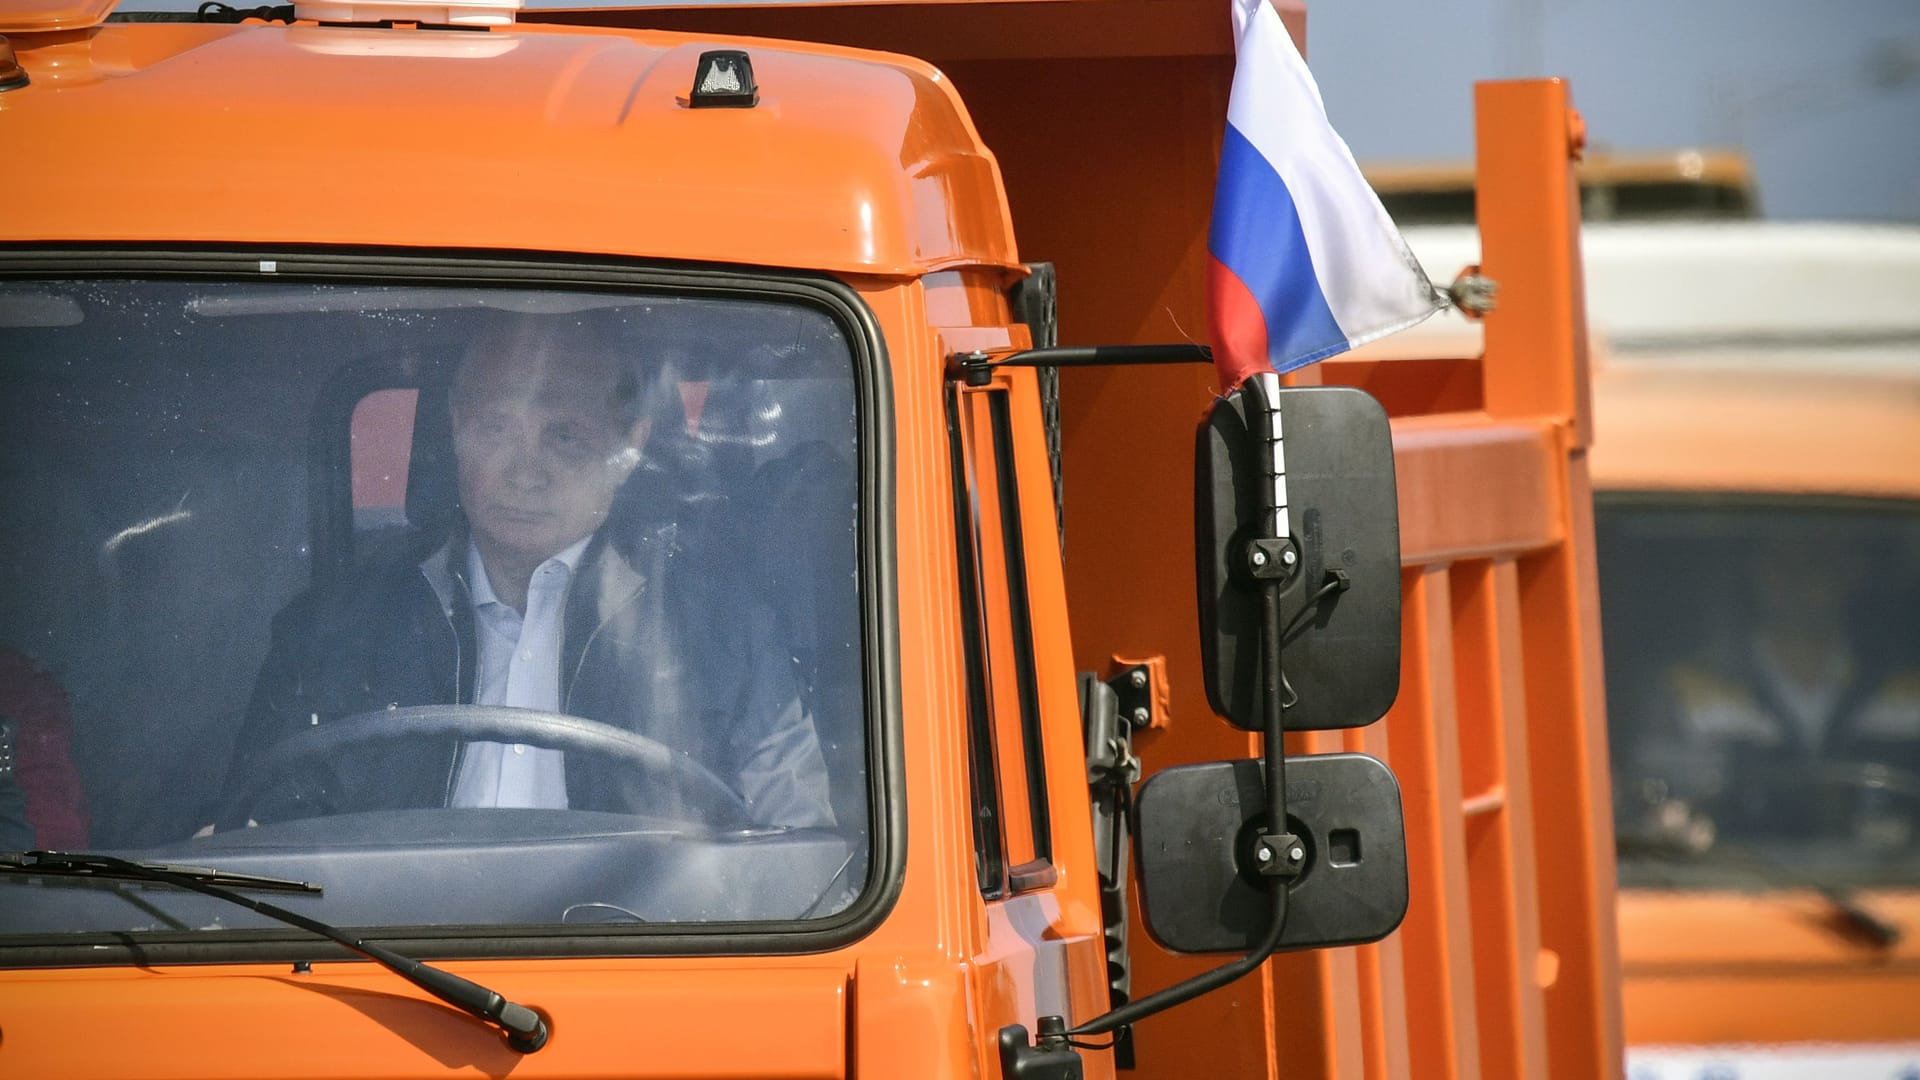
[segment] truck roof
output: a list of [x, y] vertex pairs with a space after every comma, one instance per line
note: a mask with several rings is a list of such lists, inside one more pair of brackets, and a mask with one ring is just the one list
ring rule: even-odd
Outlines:
[[[1831, 366], [1844, 348], [1847, 366], [1913, 367], [1920, 338], [1920, 226], [1795, 222], [1591, 223], [1583, 228], [1582, 241], [1589, 319], [1607, 336], [1615, 353], [1688, 353], [1710, 348], [1743, 356], [1780, 356], [1783, 361], [1815, 351], [1826, 353]], [[1405, 229], [1407, 241], [1431, 277], [1444, 284], [1463, 266], [1479, 260], [1479, 236], [1471, 226], [1424, 226]], [[1433, 330], [1468, 327], [1452, 313], [1427, 325]]]
[[[1592, 473], [1602, 490], [1821, 494], [1884, 498], [1920, 498], [1920, 298], [1920, 227], [1729, 221], [1711, 224], [1602, 224], [1583, 229], [1588, 315], [1594, 338]], [[1479, 326], [1450, 311], [1416, 330], [1362, 350], [1373, 357], [1476, 356], [1483, 348]], [[1409, 228], [1405, 235], [1429, 274], [1442, 282], [1479, 257], [1478, 236], [1471, 227], [1435, 226]]]
[[[1754, 218], [1758, 202], [1748, 161], [1736, 151], [1686, 147], [1669, 151], [1627, 152], [1589, 151], [1575, 164], [1584, 220], [1726, 220]], [[1475, 165], [1470, 161], [1451, 162], [1377, 161], [1362, 166], [1368, 179], [1397, 223], [1403, 226], [1474, 222]]]
[[[46, 16], [47, 0], [0, 0], [0, 23], [32, 81], [0, 99], [10, 149], [0, 242], [318, 244], [594, 253], [899, 275], [969, 264], [1018, 266], [998, 167], [942, 73], [911, 58], [828, 46], [674, 33], [525, 25], [490, 31], [248, 24], [112, 23], [76, 33], [30, 33], [11, 14]], [[688, 108], [698, 56], [715, 47], [748, 51], [761, 95], [755, 108]]]
[[1594, 374], [1595, 439], [1590, 454], [1596, 487], [1607, 490], [1798, 494], [1903, 499], [1920, 497], [1920, 371], [1860, 370], [1634, 362], [1611, 363]]

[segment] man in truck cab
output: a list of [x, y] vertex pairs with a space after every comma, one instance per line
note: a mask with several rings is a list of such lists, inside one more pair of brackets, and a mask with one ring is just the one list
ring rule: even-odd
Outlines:
[[767, 614], [713, 602], [708, 590], [727, 586], [684, 566], [676, 524], [628, 488], [640, 462], [664, 376], [616, 350], [587, 321], [573, 316], [498, 316], [466, 347], [447, 393], [459, 509], [445, 533], [302, 594], [280, 613], [232, 760], [226, 789], [265, 791], [252, 805], [231, 807], [218, 826], [362, 810], [452, 806], [596, 809], [719, 825], [711, 802], [666, 772], [637, 769], [613, 757], [457, 732], [364, 743], [343, 755], [306, 759], [282, 779], [262, 788], [257, 771], [275, 745], [330, 720], [396, 706], [451, 704], [510, 707], [601, 721], [652, 740], [691, 768], [709, 771], [737, 796], [736, 824], [799, 827], [832, 825], [822, 751]]
[[1637, 740], [1633, 765], [1668, 794], [1709, 815], [1720, 840], [1758, 844], [1784, 837], [1845, 837], [1869, 850], [1901, 849], [1912, 843], [1920, 765], [1920, 672], [1902, 645], [1912, 640], [1905, 557], [1874, 537], [1868, 519], [1797, 527], [1773, 523], [1771, 532], [1739, 537], [1740, 554], [1720, 553], [1723, 566], [1736, 571], [1745, 588], [1723, 590], [1743, 602], [1724, 604], [1727, 618], [1706, 635], [1700, 653], [1663, 671], [1652, 729]]

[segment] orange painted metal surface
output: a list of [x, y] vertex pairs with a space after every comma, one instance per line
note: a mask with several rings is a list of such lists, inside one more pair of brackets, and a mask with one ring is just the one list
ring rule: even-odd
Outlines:
[[446, 965], [511, 993], [554, 1017], [552, 1041], [539, 1053], [525, 1058], [477, 1032], [474, 1023], [386, 972], [366, 964], [315, 964], [312, 974], [291, 973], [285, 965], [9, 972], [1, 989], [6, 1024], [0, 1061], [9, 1076], [189, 1078], [326, 1077], [423, 1075], [465, 1069], [481, 1075], [631, 1077], [639, 1066], [652, 1076], [830, 1078], [846, 1075], [850, 980], [845, 964], [765, 967], [724, 961], [644, 965], [634, 962], [489, 962]]
[[12, 0], [0, 13], [0, 33], [29, 33], [85, 29], [100, 24], [116, 5], [118, 0]]
[[1524, 547], [1543, 547], [1565, 540], [1567, 523], [1557, 432], [1550, 425], [1493, 422], [1483, 414], [1459, 413], [1406, 417], [1394, 422], [1403, 560], [1409, 563], [1445, 562]]
[[1915, 374], [1883, 370], [1829, 370], [1819, 364], [1752, 366], [1731, 371], [1726, 364], [1653, 360], [1609, 363], [1595, 374], [1596, 407], [1604, 426], [1593, 452], [1595, 483], [1603, 489], [1629, 491], [1772, 492], [1920, 499], [1920, 395]]
[[1579, 253], [1577, 195], [1571, 164], [1583, 148], [1583, 130], [1564, 83], [1493, 83], [1476, 88], [1480, 197], [1489, 209], [1482, 222], [1482, 266], [1496, 280], [1517, 282], [1485, 324], [1488, 412], [1500, 418], [1540, 417], [1564, 433], [1566, 541], [1522, 557], [1518, 567], [1525, 651], [1522, 665], [1529, 736], [1526, 759], [1535, 791], [1551, 793], [1532, 808], [1540, 891], [1541, 975], [1553, 974], [1545, 1001], [1550, 1069], [1561, 1075], [1621, 1067], [1622, 1041], [1614, 909], [1615, 877], [1590, 484], [1585, 453], [1591, 442], [1586, 321]]
[[[1814, 894], [1791, 889], [1767, 894], [1724, 892], [1681, 894], [1623, 889], [1619, 900], [1625, 1013], [1629, 1043], [1674, 1045], [1779, 1042], [1910, 1042], [1916, 1034], [1915, 988], [1920, 985], [1920, 945], [1910, 936], [1888, 949], [1878, 949], [1847, 932], [1830, 904]], [[1920, 897], [1911, 890], [1876, 890], [1859, 893], [1854, 900], [1878, 917], [1902, 927], [1920, 926]]]
[[[1378, 726], [1295, 738], [1299, 749], [1356, 749], [1384, 756], [1401, 778], [1407, 813], [1412, 902], [1404, 927], [1379, 945], [1285, 956], [1245, 981], [1138, 1025], [1140, 1075], [1610, 1076], [1622, 1067], [1612, 861], [1586, 453], [1586, 380], [1566, 88], [1551, 82], [1484, 85], [1478, 93], [1482, 175], [1500, 174], [1506, 187], [1483, 226], [1488, 260], [1531, 286], [1503, 295], [1483, 359], [1328, 362], [1319, 379], [1364, 386], [1389, 405], [1401, 485], [1406, 630], [1401, 700]], [[1200, 689], [1188, 567], [1165, 553], [1192, 550], [1188, 473], [1193, 425], [1215, 393], [1211, 371], [1160, 369], [1063, 374], [1068, 587], [1083, 667], [1115, 654], [1165, 650], [1174, 705], [1169, 729], [1139, 739], [1147, 767], [1252, 754], [1254, 741], [1211, 717]], [[1199, 269], [1206, 177], [1183, 163], [1212, 157], [1225, 68], [1192, 61], [1179, 98], [1120, 93], [1136, 144], [1153, 146], [1166, 168], [1102, 180], [1125, 205], [1158, 205], [1163, 212], [1122, 233], [1060, 246], [1062, 341], [1152, 341], [1203, 326]], [[1023, 153], [1000, 150], [1018, 220], [1056, 229], [1077, 212]], [[1143, 942], [1135, 953], [1135, 993], [1211, 967], [1214, 959], [1174, 956]], [[984, 133], [994, 131], [992, 100], [977, 109]], [[1174, 272], [1128, 276], [1139, 267], [1163, 265]]]
[[[972, 263], [1010, 266], [1017, 260], [992, 157], [983, 150], [950, 84], [928, 65], [905, 58], [857, 58], [838, 48], [749, 40], [764, 105], [753, 110], [685, 108], [697, 57], [713, 41], [674, 35], [517, 28], [496, 33], [299, 26], [209, 27], [110, 24], [80, 36], [22, 34], [10, 38], [34, 83], [0, 100], [10, 143], [35, 146], [35, 167], [10, 177], [0, 242], [331, 244], [597, 253], [880, 273], [906, 273]], [[127, 163], [138, 162], [141, 198], [127, 197]]]
[[[889, 916], [867, 938], [825, 956], [450, 962], [555, 1017], [551, 1050], [508, 1060], [486, 1034], [367, 964], [325, 963], [298, 979], [283, 965], [0, 972], [0, 1072], [71, 1076], [72, 1047], [97, 1045], [100, 1075], [627, 1075], [962, 1076], [994, 1073], [993, 1033], [1061, 999], [1075, 1021], [1101, 1009], [1104, 961], [1072, 671], [1121, 654], [1167, 657], [1171, 722], [1139, 740], [1149, 766], [1253, 755], [1255, 740], [1210, 716], [1201, 693], [1191, 553], [1193, 427], [1214, 394], [1211, 371], [1168, 369], [1074, 372], [1063, 378], [1066, 564], [1057, 559], [1034, 376], [1000, 375], [1013, 414], [1056, 878], [1012, 900], [983, 900], [976, 885], [944, 354], [1021, 340], [1002, 295], [1020, 253], [1059, 264], [1063, 342], [1140, 342], [1204, 336], [1201, 252], [1231, 61], [1224, 11], [1209, 3], [1090, 2], [1022, 5], [905, 5], [809, 12], [634, 13], [634, 22], [686, 21], [699, 36], [526, 27], [495, 34], [262, 27], [123, 26], [17, 40], [36, 85], [0, 99], [0, 125], [35, 152], [0, 212], [0, 241], [364, 245], [708, 260], [837, 271], [871, 307], [891, 359], [900, 716], [880, 737], [899, 746], [910, 854]], [[1600, 738], [1576, 242], [1567, 219], [1566, 96], [1558, 84], [1516, 84], [1482, 90], [1482, 178], [1497, 170], [1513, 185], [1486, 226], [1487, 260], [1539, 290], [1506, 295], [1483, 362], [1364, 370], [1392, 406], [1408, 490], [1405, 685], [1400, 705], [1372, 729], [1299, 738], [1297, 750], [1361, 749], [1387, 758], [1406, 786], [1414, 902], [1404, 929], [1376, 946], [1301, 954], [1139, 1026], [1140, 1076], [1396, 1076], [1609, 1075], [1619, 1060], [1603, 742]], [[698, 50], [717, 41], [699, 22], [911, 46], [943, 67], [752, 40], [765, 111], [714, 116], [680, 108]], [[1167, 954], [1137, 930], [1133, 982], [1139, 994], [1219, 962]], [[1088, 1075], [1110, 1075], [1111, 1055], [1093, 1053]]]

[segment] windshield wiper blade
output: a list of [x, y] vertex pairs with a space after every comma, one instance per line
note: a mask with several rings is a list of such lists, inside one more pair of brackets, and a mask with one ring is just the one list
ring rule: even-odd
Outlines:
[[1810, 886], [1826, 901], [1830, 908], [1839, 918], [1843, 926], [1877, 949], [1888, 950], [1899, 944], [1904, 935], [1900, 926], [1876, 914], [1858, 901], [1855, 889], [1835, 884], [1813, 881]]
[[0, 853], [0, 872], [29, 875], [91, 877], [102, 880], [144, 880], [170, 885], [232, 903], [328, 939], [373, 960], [456, 1008], [498, 1027], [506, 1034], [509, 1047], [525, 1055], [546, 1045], [550, 1028], [538, 1013], [476, 983], [345, 932], [326, 923], [239, 893], [236, 888], [256, 888], [321, 893], [321, 886], [282, 879], [228, 873], [208, 868], [138, 862], [104, 854], [29, 851]]
[[324, 891], [320, 885], [300, 881], [220, 870], [216, 868], [178, 864], [141, 862], [85, 853], [37, 851], [0, 853], [0, 873], [91, 878], [102, 880], [126, 880], [154, 881], [153, 872], [161, 872], [193, 880], [202, 884], [262, 891], [279, 891], [321, 895]]

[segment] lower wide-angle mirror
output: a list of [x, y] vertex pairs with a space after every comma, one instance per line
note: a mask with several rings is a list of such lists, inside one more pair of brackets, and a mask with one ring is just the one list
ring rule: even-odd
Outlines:
[[[1280, 879], [1264, 879], [1251, 867], [1254, 841], [1265, 820], [1266, 788], [1261, 761], [1236, 760], [1167, 768], [1152, 776], [1138, 792], [1136, 847], [1143, 913], [1149, 933], [1171, 950], [1182, 952], [1249, 952], [1267, 931], [1272, 906], [1268, 890]], [[1291, 884], [1281, 948], [1305, 948], [1377, 941], [1397, 927], [1405, 914], [1408, 896], [1403, 819], [1398, 782], [1384, 763], [1368, 755], [1344, 753], [1289, 758], [1286, 763], [1288, 824], [1305, 849], [1305, 871]]]

